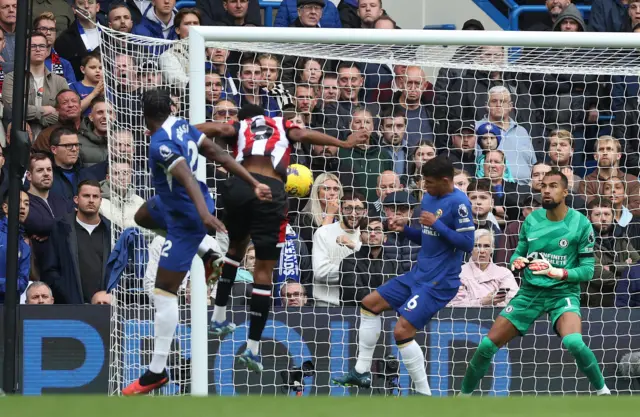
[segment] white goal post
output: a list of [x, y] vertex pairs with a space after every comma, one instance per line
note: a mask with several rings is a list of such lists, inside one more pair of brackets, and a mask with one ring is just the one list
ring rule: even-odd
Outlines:
[[[513, 47], [550, 48], [640, 48], [640, 37], [633, 33], [599, 33], [470, 31], [390, 30], [360, 29], [321, 29], [280, 28], [192, 26], [189, 32], [189, 77], [191, 86], [205, 86], [205, 48], [208, 43], [259, 43], [262, 50], [266, 44], [289, 43], [295, 42], [314, 45], [325, 44], [371, 45], [460, 46], [479, 46], [484, 45]], [[206, 395], [208, 388], [208, 376], [206, 328], [207, 324], [206, 299], [203, 295], [192, 299], [192, 395]], [[205, 88], [192, 88], [190, 90], [190, 123], [205, 122]], [[372, 60], [406, 65], [425, 63], [398, 54], [398, 50], [390, 49], [386, 60], [379, 55]], [[204, 281], [191, 279], [192, 295], [200, 293], [207, 294]], [[356, 51], [353, 59], [367, 62], [367, 56]], [[451, 62], [431, 63], [433, 67], [439, 67], [444, 64], [454, 67]], [[277, 51], [277, 45], [271, 45], [270, 49]], [[616, 67], [615, 73], [626, 72]], [[308, 55], [317, 57], [317, 52]], [[386, 48], [381, 47], [382, 56]], [[593, 70], [594, 66], [585, 70]]]

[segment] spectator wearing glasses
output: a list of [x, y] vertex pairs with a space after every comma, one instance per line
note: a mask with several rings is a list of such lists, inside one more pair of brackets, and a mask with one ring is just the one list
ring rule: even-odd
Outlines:
[[282, 306], [287, 308], [294, 307], [303, 307], [308, 305], [309, 301], [306, 292], [305, 288], [300, 283], [293, 281], [288, 281], [281, 286], [280, 291], [280, 298]]
[[91, 169], [82, 169], [79, 159], [81, 144], [76, 130], [65, 127], [60, 127], [51, 133], [51, 143], [50, 152], [53, 156], [53, 183], [50, 192], [64, 198], [67, 202], [67, 204], [71, 204], [73, 197], [77, 195], [77, 189], [78, 185], [82, 180], [95, 178]]
[[63, 58], [57, 53], [53, 47], [56, 37], [57, 30], [56, 27], [57, 22], [55, 16], [52, 12], [44, 12], [34, 19], [33, 26], [34, 32], [38, 32], [44, 34], [47, 40], [47, 43], [50, 48], [50, 52], [47, 59], [45, 61], [45, 65], [48, 70], [54, 74], [64, 77], [69, 84], [76, 82], [76, 78], [75, 73], [71, 64], [67, 59]]
[[[25, 117], [31, 128], [34, 137], [46, 127], [55, 124], [58, 120], [58, 113], [54, 107], [56, 95], [61, 91], [68, 88], [68, 84], [64, 78], [51, 73], [44, 65], [48, 52], [46, 37], [40, 33], [32, 33], [28, 41], [28, 46], [30, 50], [30, 59], [26, 82], [28, 87], [28, 97]], [[9, 73], [5, 78], [2, 99], [4, 107], [4, 120], [7, 124], [10, 120], [14, 99], [13, 95], [14, 73]], [[16, 101], [22, 105], [23, 96]]]
[[517, 294], [519, 287], [513, 274], [508, 268], [496, 265], [492, 260], [494, 249], [494, 238], [491, 230], [480, 229], [475, 231], [475, 244], [469, 261], [463, 265], [460, 275], [461, 285], [454, 299], [449, 303], [448, 307], [477, 307], [492, 306], [503, 307]]
[[382, 220], [376, 217], [371, 217], [362, 221], [361, 237], [362, 245], [360, 250], [342, 260], [340, 267], [340, 298], [343, 306], [358, 306], [365, 297], [388, 280], [398, 275], [396, 260], [385, 259], [384, 250], [385, 235]]
[[[290, 27], [299, 17], [301, 4], [306, 2], [303, 0], [282, 0], [275, 19], [274, 26], [279, 27]], [[341, 28], [342, 26], [338, 10], [333, 2], [331, 1], [322, 0], [322, 6], [321, 17], [319, 21], [319, 26], [326, 28]]]
[[231, 100], [227, 99], [221, 99], [214, 103], [213, 110], [213, 115], [212, 117], [213, 121], [221, 122], [238, 121], [238, 108], [235, 102]]
[[344, 258], [360, 250], [362, 246], [360, 235], [360, 223], [366, 212], [366, 201], [363, 196], [348, 191], [344, 193], [341, 205], [341, 221], [320, 227], [313, 236], [312, 262], [314, 274], [313, 287], [313, 294], [317, 307], [340, 306], [340, 264]]

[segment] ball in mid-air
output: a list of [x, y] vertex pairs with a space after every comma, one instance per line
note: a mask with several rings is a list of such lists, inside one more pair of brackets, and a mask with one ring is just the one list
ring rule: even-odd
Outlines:
[[287, 169], [287, 180], [285, 189], [288, 194], [293, 197], [302, 198], [308, 196], [311, 190], [314, 181], [312, 172], [306, 166], [299, 164], [292, 164]]

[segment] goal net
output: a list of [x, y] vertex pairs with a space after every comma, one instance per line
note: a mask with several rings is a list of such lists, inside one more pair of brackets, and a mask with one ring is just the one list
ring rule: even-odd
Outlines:
[[[316, 395], [409, 395], [411, 384], [392, 337], [397, 315], [387, 312], [374, 358], [372, 390], [333, 387], [330, 381], [354, 366], [357, 352], [358, 302], [372, 290], [413, 268], [420, 247], [385, 227], [388, 216], [406, 216], [416, 226], [423, 186], [419, 170], [426, 161], [441, 153], [456, 162], [455, 186], [469, 194], [477, 230], [475, 250], [462, 265], [460, 293], [416, 336], [426, 356], [428, 377], [434, 396], [458, 393], [466, 365], [503, 306], [517, 293], [521, 280], [506, 268], [516, 247], [523, 218], [541, 206], [541, 177], [555, 165], [569, 178], [568, 204], [594, 222], [596, 263], [594, 280], [582, 284], [581, 306], [584, 338], [603, 368], [608, 386], [623, 394], [639, 389], [632, 373], [640, 351], [640, 312], [632, 307], [640, 305], [640, 219], [638, 124], [638, 54], [633, 48], [515, 46], [504, 32], [504, 46], [456, 46], [438, 38], [442, 46], [418, 46], [419, 42], [302, 42], [222, 42], [207, 38], [205, 51], [191, 52], [187, 41], [171, 42], [123, 34], [101, 28], [106, 97], [114, 113], [109, 126], [112, 175], [129, 170], [131, 187], [142, 200], [153, 195], [147, 164], [148, 143], [139, 99], [146, 88], [161, 87], [171, 89], [176, 115], [191, 118], [192, 122], [237, 120], [238, 108], [248, 102], [262, 105], [267, 115], [291, 118], [298, 125], [345, 139], [354, 131], [366, 130], [371, 138], [366, 147], [350, 150], [296, 144], [290, 161], [308, 167], [315, 179], [309, 195], [290, 199], [287, 239], [274, 275], [274, 307], [260, 345], [265, 371], [260, 375], [249, 373], [233, 360], [243, 349], [248, 331], [248, 307], [255, 254], [249, 249], [235, 282], [229, 315], [238, 327], [234, 334], [222, 340], [210, 336], [205, 347], [209, 394]], [[482, 395], [593, 394], [545, 315], [532, 325], [526, 335], [499, 351], [479, 390]], [[135, 249], [148, 257], [126, 272], [113, 296], [109, 394], [116, 395], [147, 368], [153, 348], [153, 309], [149, 295], [163, 241], [145, 232]], [[169, 362], [172, 383], [162, 391], [163, 396], [185, 394], [192, 391], [191, 362], [193, 351], [188, 287], [185, 283], [180, 295], [181, 318]], [[211, 162], [206, 163], [206, 181], [223, 217], [218, 194], [229, 173]], [[349, 242], [345, 246], [319, 237], [316, 230], [340, 222]], [[114, 222], [114, 242], [133, 222], [124, 204], [120, 222]], [[204, 57], [204, 76], [190, 82], [191, 65]], [[346, 191], [355, 192], [366, 204], [343, 199]], [[560, 236], [554, 244], [564, 247], [571, 243]], [[214, 286], [206, 299], [216, 299]], [[294, 179], [305, 185], [303, 173]]]

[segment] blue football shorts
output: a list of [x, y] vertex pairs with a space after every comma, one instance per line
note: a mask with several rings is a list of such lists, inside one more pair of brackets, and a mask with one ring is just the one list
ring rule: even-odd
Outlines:
[[458, 288], [448, 289], [436, 289], [418, 279], [414, 271], [411, 271], [406, 274], [394, 278], [387, 282], [377, 289], [378, 292], [382, 297], [399, 315], [403, 317], [417, 329], [422, 330], [435, 314], [442, 309], [454, 298], [458, 291]]
[[[168, 209], [157, 195], [147, 201], [147, 207], [152, 218], [159, 228], [167, 231], [165, 242], [163, 246], [158, 267], [168, 270], [178, 272], [186, 272], [190, 270], [193, 258], [197, 253], [198, 248], [203, 239], [208, 232], [198, 215], [188, 212], [176, 213]], [[214, 204], [212, 199], [205, 199], [209, 210], [213, 213], [215, 209]]]

